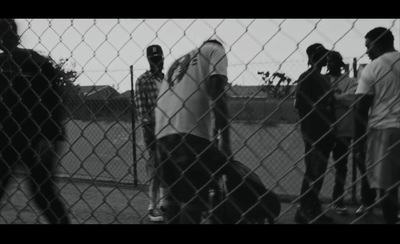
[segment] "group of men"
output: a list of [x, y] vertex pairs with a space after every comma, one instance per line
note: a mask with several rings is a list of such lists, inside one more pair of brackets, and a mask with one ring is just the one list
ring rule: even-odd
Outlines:
[[[311, 67], [299, 77], [295, 103], [301, 119], [301, 130], [304, 140], [306, 169], [300, 193], [300, 206], [294, 219], [299, 223], [332, 222], [332, 218], [325, 214], [318, 198], [331, 151], [337, 171], [333, 196], [333, 206], [338, 212], [346, 213], [344, 201], [347, 158], [353, 138], [353, 150], [365, 176], [363, 181], [370, 192], [379, 188], [381, 206], [387, 223], [396, 223], [398, 208], [397, 184], [400, 179], [400, 57], [393, 45], [393, 36], [389, 29], [379, 27], [372, 30], [365, 36], [367, 52], [372, 62], [365, 67], [357, 84], [342, 73], [344, 64], [340, 54], [326, 49], [320, 44], [311, 45], [307, 50]], [[227, 72], [228, 62], [223, 42], [212, 38], [175, 61], [164, 74], [164, 54], [160, 45], [150, 45], [145, 52], [151, 68], [137, 79], [135, 101], [142, 128], [143, 135], [149, 155], [146, 166], [149, 179], [149, 203], [148, 214], [151, 221], [187, 224], [200, 223], [202, 212], [206, 211], [209, 194], [207, 185], [215, 179], [215, 174], [233, 157], [230, 140], [230, 118], [226, 98]], [[0, 198], [12, 174], [12, 169], [18, 161], [24, 163], [31, 172], [31, 189], [37, 203], [50, 223], [65, 224], [71, 222], [60, 198], [55, 192], [52, 174], [59, 142], [64, 140], [60, 88], [57, 84], [57, 75], [49, 61], [32, 50], [18, 49], [19, 39], [14, 19], [1, 19], [0, 24], [0, 38], [1, 92], [0, 109], [1, 113], [0, 150]], [[364, 212], [374, 208], [370, 201], [360, 211]], [[328, 75], [322, 75], [320, 69], [328, 64]], [[349, 109], [354, 106], [355, 112], [354, 116]]]
[[[333, 218], [325, 214], [318, 197], [321, 188], [331, 153], [336, 171], [331, 206], [339, 214], [347, 214], [347, 209], [344, 204], [348, 157], [352, 148], [362, 179], [362, 204], [356, 211], [357, 216], [372, 212], [378, 189], [380, 194], [380, 201], [386, 222], [393, 223], [397, 222], [398, 200], [396, 183], [400, 180], [399, 159], [400, 130], [399, 53], [394, 48], [394, 39], [392, 33], [386, 28], [379, 27], [372, 30], [365, 36], [366, 40], [367, 53], [372, 61], [358, 79], [352, 78], [344, 71], [345, 66], [341, 53], [331, 50], [327, 50], [322, 44], [316, 43], [307, 48], [310, 68], [298, 78], [295, 105], [298, 110], [305, 149], [305, 173], [300, 193], [300, 205], [295, 216], [295, 221], [299, 223], [333, 223]], [[158, 162], [160, 162], [161, 178], [169, 192], [167, 201], [168, 219], [173, 219], [180, 213], [181, 223], [198, 223], [201, 211], [194, 211], [202, 208], [206, 192], [198, 191], [195, 199], [196, 191], [206, 184], [209, 174], [203, 170], [204, 166], [213, 173], [222, 162], [232, 155], [229, 143], [229, 114], [226, 107], [224, 87], [227, 81], [227, 63], [223, 45], [216, 40], [209, 40], [200, 47], [183, 56], [173, 63], [167, 73], [154, 105]], [[213, 138], [212, 127], [222, 132], [222, 151], [214, 151], [206, 150]], [[215, 125], [211, 124], [211, 110], [216, 114]], [[327, 66], [327, 74], [320, 74], [323, 66]], [[216, 107], [208, 107], [211, 100]], [[199, 163], [189, 167], [195, 161]]]
[[[351, 147], [362, 178], [362, 204], [356, 212], [358, 216], [370, 213], [376, 204], [377, 192], [386, 223], [391, 224], [398, 222], [398, 191], [397, 186], [400, 178], [400, 54], [394, 47], [394, 37], [390, 30], [382, 27], [377, 27], [368, 32], [365, 37], [365, 45], [367, 49], [367, 53], [372, 62], [366, 66], [357, 80], [352, 80], [340, 69], [344, 67], [341, 55], [337, 52], [328, 50], [321, 44], [317, 43], [308, 47], [307, 51], [310, 68], [299, 77], [297, 85], [295, 106], [299, 113], [301, 129], [305, 147], [305, 172], [300, 193], [300, 205], [295, 216], [295, 222], [300, 223], [333, 223], [333, 218], [325, 214], [318, 199], [331, 152], [333, 156], [336, 172], [332, 198], [332, 207], [340, 214], [347, 214], [347, 209], [343, 203], [345, 192], [345, 183], [347, 171], [347, 160]], [[321, 69], [327, 65], [328, 75], [321, 74]]]

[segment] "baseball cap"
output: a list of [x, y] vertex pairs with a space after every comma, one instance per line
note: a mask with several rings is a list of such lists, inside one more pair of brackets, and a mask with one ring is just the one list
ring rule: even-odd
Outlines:
[[156, 45], [151, 45], [149, 46], [148, 46], [146, 50], [146, 54], [147, 58], [156, 57], [154, 56], [159, 56], [163, 57], [163, 51], [161, 47], [162, 46]]
[[310, 58], [315, 54], [320, 52], [324, 52], [325, 53], [329, 52], [323, 45], [319, 43], [317, 43], [310, 45], [306, 50], [306, 52], [309, 58]]

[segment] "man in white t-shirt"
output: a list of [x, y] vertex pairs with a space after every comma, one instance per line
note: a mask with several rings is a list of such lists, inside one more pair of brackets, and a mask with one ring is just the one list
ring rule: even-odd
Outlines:
[[[360, 78], [356, 93], [358, 95], [355, 114], [355, 152], [357, 157], [365, 157], [368, 179], [372, 188], [379, 189], [382, 210], [386, 223], [391, 224], [398, 222], [398, 189], [396, 186], [400, 180], [400, 53], [394, 49], [394, 37], [390, 30], [382, 27], [372, 29], [365, 35], [365, 44], [367, 48], [367, 52], [372, 62], [365, 67]], [[367, 210], [373, 208], [373, 206], [368, 206]]]
[[[225, 87], [227, 83], [227, 59], [224, 47], [218, 40], [208, 40], [199, 48], [193, 50], [175, 61], [168, 70], [161, 86], [155, 111], [156, 123], [155, 133], [157, 138], [157, 154], [160, 164], [162, 181], [166, 183], [170, 193], [167, 198], [167, 211], [165, 222], [172, 224], [200, 224], [202, 210], [205, 212], [209, 189], [205, 186], [211, 182], [211, 173], [216, 172], [231, 156], [229, 129], [229, 118], [226, 97]], [[219, 131], [220, 150], [216, 147], [211, 146], [215, 137], [214, 131]]]

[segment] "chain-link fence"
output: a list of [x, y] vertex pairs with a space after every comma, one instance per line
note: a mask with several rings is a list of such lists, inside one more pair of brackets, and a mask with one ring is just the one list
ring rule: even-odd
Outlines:
[[[348, 75], [355, 78], [359, 67], [370, 62], [365, 54], [365, 34], [374, 27], [383, 26], [391, 30], [395, 38], [395, 48], [399, 50], [399, 19], [370, 20], [346, 19], [313, 20], [301, 19], [210, 19], [142, 19], [17, 19], [21, 40], [20, 47], [39, 51], [42, 55], [51, 57], [64, 75], [69, 97], [63, 97], [68, 114], [63, 123], [66, 130], [67, 139], [57, 161], [58, 186], [62, 195], [67, 194], [72, 197], [65, 199], [68, 210], [74, 223], [142, 223], [147, 217], [148, 194], [147, 190], [148, 180], [145, 167], [148, 156], [135, 106], [135, 97], [138, 91], [134, 89], [137, 79], [149, 68], [145, 53], [146, 47], [152, 44], [159, 44], [164, 50], [166, 71], [174, 60], [199, 45], [215, 33], [223, 42], [228, 58], [228, 106], [232, 117], [231, 126], [232, 149], [235, 159], [243, 163], [258, 175], [266, 187], [274, 191], [285, 204], [276, 218], [278, 222], [287, 217], [290, 211], [296, 208], [305, 171], [304, 160], [304, 145], [297, 111], [294, 107], [295, 82], [308, 67], [306, 49], [312, 43], [323, 43], [326, 48], [339, 51], [344, 58]], [[1, 202], [0, 223], [40, 223], [42, 215], [35, 205], [30, 204], [31, 196], [25, 187], [29, 174], [19, 167], [13, 184], [5, 189], [6, 193]], [[358, 204], [360, 197], [360, 174], [356, 168], [350, 146], [347, 166], [348, 168], [344, 194], [345, 204]], [[320, 194], [323, 203], [330, 207], [335, 179], [335, 161], [330, 157]], [[100, 216], [105, 212], [112, 212], [111, 216]], [[113, 205], [116, 200], [120, 205]]]

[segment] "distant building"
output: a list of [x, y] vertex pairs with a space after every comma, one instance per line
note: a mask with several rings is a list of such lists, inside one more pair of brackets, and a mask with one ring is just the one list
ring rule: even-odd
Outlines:
[[104, 85], [102, 86], [79, 86], [82, 95], [84, 100], [107, 100], [120, 95], [118, 91], [111, 87], [111, 86]]

